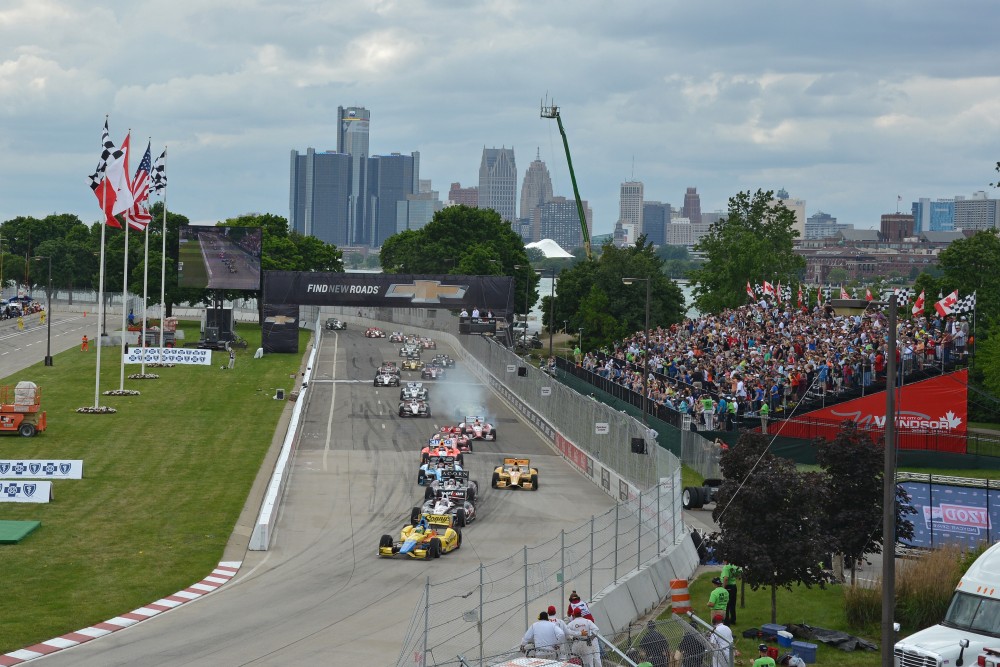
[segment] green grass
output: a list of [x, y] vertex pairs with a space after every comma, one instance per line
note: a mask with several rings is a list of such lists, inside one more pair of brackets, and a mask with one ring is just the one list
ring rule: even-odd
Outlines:
[[183, 269], [179, 278], [179, 287], [193, 287], [204, 288], [208, 283], [208, 274], [207, 269], [200, 245], [200, 241], [193, 239], [180, 245], [178, 251], [179, 255], [178, 261], [183, 263]]
[[970, 428], [976, 428], [981, 429], [994, 430], [1000, 432], [1000, 423], [988, 422], [970, 422], [966, 425]]
[[[107, 619], [181, 590], [208, 574], [219, 561], [270, 443], [285, 402], [271, 400], [275, 387], [292, 388], [302, 355], [268, 355], [256, 361], [251, 356], [260, 343], [260, 327], [240, 326], [239, 333], [250, 342], [247, 350], [237, 350], [235, 370], [220, 370], [225, 353], [214, 353], [213, 365], [147, 369], [160, 375], [160, 380], [125, 380], [126, 388], [141, 390], [141, 397], [101, 397], [101, 404], [119, 408], [115, 415], [79, 415], [74, 409], [94, 404], [95, 350], [83, 354], [76, 348], [55, 357], [52, 368], [37, 364], [4, 380], [4, 384], [30, 379], [40, 385], [48, 430], [31, 439], [10, 436], [0, 439], [4, 458], [83, 459], [85, 479], [54, 481], [54, 499], [48, 504], [2, 504], [2, 519], [41, 520], [42, 526], [19, 545], [1, 547], [5, 593], [0, 598], [0, 653], [18, 649]], [[119, 355], [115, 347], [102, 350], [101, 391], [119, 387]], [[300, 330], [300, 350], [304, 350], [310, 334]], [[126, 366], [126, 374], [139, 371], [139, 366]]]
[[687, 465], [682, 464], [682, 477], [681, 484], [682, 488], [697, 486], [702, 486], [704, 482], [704, 477], [695, 470]]
[[[777, 620], [779, 624], [794, 623], [805, 623], [813, 626], [845, 631], [857, 635], [847, 624], [845, 612], [843, 587], [839, 586], [828, 586], [824, 589], [799, 587], [793, 587], [791, 592], [780, 588], [777, 593]], [[752, 591], [748, 585], [745, 590], [746, 602], [744, 609], [739, 607], [739, 597], [737, 603], [737, 623], [734, 630], [737, 648], [742, 654], [742, 659], [757, 656], [756, 648], [757, 640], [742, 638], [741, 632], [749, 628], [760, 628], [763, 624], [771, 622], [770, 589]], [[846, 653], [814, 641], [817, 646], [817, 664], [844, 667], [877, 667], [880, 662], [879, 651]], [[716, 573], [710, 572], [701, 575], [689, 586], [693, 609], [703, 620], [709, 620], [707, 601], [712, 588], [711, 579]], [[858, 635], [877, 644], [878, 637]]]
[[[922, 468], [907, 466], [899, 469], [899, 472], [907, 472], [921, 474], [930, 474], [936, 476], [950, 476], [971, 478], [978, 479], [1000, 479], [1000, 471], [989, 469], [958, 469], [936, 468]], [[796, 467], [800, 472], [821, 472], [822, 468], [818, 465], [812, 464], [797, 464]]]

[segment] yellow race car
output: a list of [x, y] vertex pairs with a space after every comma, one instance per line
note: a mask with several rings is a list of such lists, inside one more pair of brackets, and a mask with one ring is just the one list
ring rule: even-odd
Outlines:
[[491, 487], [496, 488], [507, 488], [514, 487], [533, 491], [538, 489], [538, 470], [530, 465], [530, 459], [504, 458], [502, 465], [496, 467], [492, 476]]
[[424, 366], [423, 362], [419, 358], [415, 358], [411, 357], [404, 360], [401, 365], [402, 365], [403, 370], [416, 371], [420, 371]]
[[414, 508], [410, 522], [403, 527], [398, 541], [394, 541], [390, 535], [383, 535], [380, 540], [378, 553], [379, 557], [391, 557], [401, 554], [418, 559], [430, 559], [437, 558], [441, 555], [457, 549], [461, 546], [462, 537], [460, 529], [454, 526], [455, 516], [450, 514], [420, 514], [420, 508]]

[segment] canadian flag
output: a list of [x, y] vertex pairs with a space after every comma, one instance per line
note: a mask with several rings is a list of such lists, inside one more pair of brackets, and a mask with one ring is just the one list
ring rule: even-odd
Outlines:
[[766, 279], [763, 283], [763, 293], [766, 295], [774, 295], [775, 291], [774, 286], [769, 283]]
[[750, 299], [753, 300], [755, 299], [755, 295], [753, 290], [749, 281], [747, 281], [746, 287], [746, 291]]
[[803, 292], [801, 284], [800, 283], [798, 290], [798, 306], [801, 307], [803, 306]]
[[866, 301], [873, 301], [873, 296], [869, 288], [866, 288]]
[[840, 295], [840, 299], [849, 299], [851, 298], [849, 294], [842, 284]]
[[958, 291], [956, 290], [935, 303], [935, 309], [942, 318], [952, 313], [958, 300]]
[[916, 317], [922, 316], [924, 312], [925, 302], [925, 291], [922, 291], [919, 296], [916, 300], [914, 305], [912, 308], [912, 314]]

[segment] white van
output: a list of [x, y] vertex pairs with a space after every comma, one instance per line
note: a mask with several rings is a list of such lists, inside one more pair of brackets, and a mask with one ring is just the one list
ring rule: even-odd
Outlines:
[[944, 665], [976, 665], [985, 648], [1000, 648], [1000, 543], [996, 543], [981, 555], [970, 567], [957, 586], [945, 617], [939, 624], [916, 633], [896, 643], [894, 650], [894, 667], [940, 667]]

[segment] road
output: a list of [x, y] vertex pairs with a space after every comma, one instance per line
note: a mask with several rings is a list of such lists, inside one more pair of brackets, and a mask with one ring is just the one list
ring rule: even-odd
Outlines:
[[[430, 385], [430, 404], [437, 414], [431, 419], [403, 419], [396, 416], [398, 389], [372, 387], [373, 372], [383, 359], [398, 360], [397, 346], [384, 339], [366, 339], [357, 329], [341, 332], [325, 332], [314, 371], [299, 444], [290, 467], [290, 480], [270, 552], [248, 552], [238, 576], [218, 591], [125, 630], [42, 659], [41, 664], [105, 667], [116, 665], [394, 665], [427, 575], [437, 580], [513, 554], [521, 544], [540, 542], [613, 506], [613, 500], [574, 471], [504, 405], [459, 366], [446, 382]], [[376, 549], [381, 534], [397, 534], [424, 491], [416, 485], [419, 444], [441, 425], [449, 405], [481, 401], [488, 407], [499, 434], [498, 444], [482, 444], [465, 462], [483, 489], [478, 520], [465, 529], [462, 548], [433, 562], [377, 558]], [[539, 467], [542, 485], [538, 492], [496, 491], [489, 488], [490, 473], [503, 453], [527, 456]], [[403, 380], [420, 378], [418, 373], [404, 372]], [[440, 351], [458, 356], [443, 344]]]
[[[25, 317], [25, 330], [19, 330], [14, 319], [0, 321], [0, 377], [9, 377], [28, 366], [45, 361], [48, 325], [41, 325], [39, 313]], [[91, 340], [97, 332], [97, 321], [95, 315], [91, 314], [86, 317], [79, 313], [60, 314], [55, 308], [55, 315], [51, 321], [51, 352], [53, 356], [70, 348], [79, 347], [82, 336], [86, 334]], [[93, 352], [94, 346], [93, 342], [90, 348]]]

